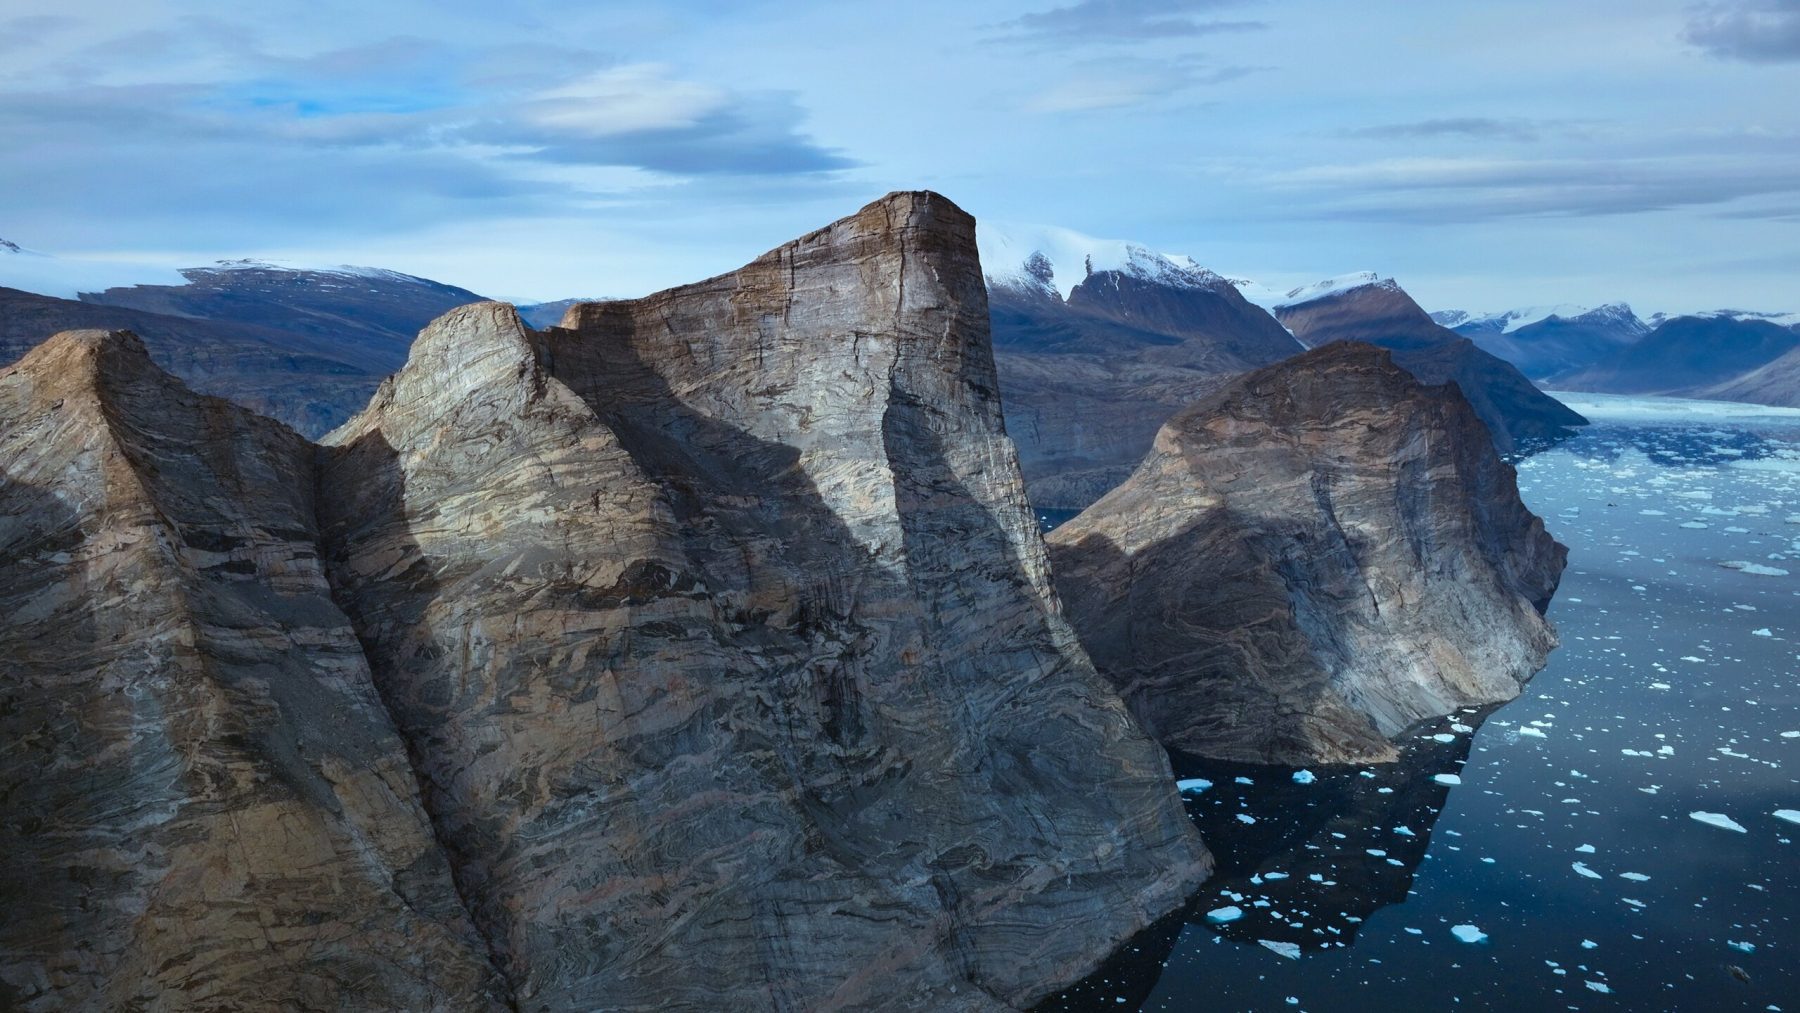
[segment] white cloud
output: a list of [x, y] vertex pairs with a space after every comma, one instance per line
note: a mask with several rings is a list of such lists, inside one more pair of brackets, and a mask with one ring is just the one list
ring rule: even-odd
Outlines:
[[671, 68], [661, 64], [639, 63], [605, 69], [532, 95], [521, 103], [521, 112], [538, 126], [590, 138], [611, 137], [634, 132], [687, 129], [697, 126], [707, 117], [725, 110], [732, 98], [724, 89], [675, 77]]

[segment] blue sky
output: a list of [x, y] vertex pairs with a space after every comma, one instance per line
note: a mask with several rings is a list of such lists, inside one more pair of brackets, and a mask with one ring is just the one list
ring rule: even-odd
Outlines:
[[1364, 268], [1395, 275], [1430, 309], [1629, 299], [1640, 311], [1800, 307], [1800, 0], [1484, 0], [1479, 4], [1384, 0], [1071, 0], [912, 2], [431, 3], [6, 0], [0, 33], [0, 236], [42, 251], [186, 264], [243, 256], [394, 267], [513, 299], [639, 294], [727, 269], [894, 188], [936, 188], [984, 219], [1053, 224], [1187, 254], [1222, 272], [1284, 286]]

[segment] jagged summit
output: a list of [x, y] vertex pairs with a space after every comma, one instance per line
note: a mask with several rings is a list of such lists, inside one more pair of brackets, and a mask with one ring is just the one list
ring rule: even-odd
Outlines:
[[979, 250], [984, 272], [990, 284], [1055, 295], [1066, 302], [1075, 288], [1094, 275], [1110, 272], [1175, 288], [1218, 288], [1226, 280], [1184, 255], [1160, 253], [1135, 242], [1094, 238], [1069, 229], [1051, 226], [982, 222], [978, 229]]

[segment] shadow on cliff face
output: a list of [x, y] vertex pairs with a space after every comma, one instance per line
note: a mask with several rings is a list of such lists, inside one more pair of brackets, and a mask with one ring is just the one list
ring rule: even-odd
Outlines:
[[1037, 1007], [1042, 1012], [1138, 1009], [1152, 994], [1183, 933], [1209, 932], [1239, 945], [1264, 946], [1289, 955], [1352, 945], [1362, 923], [1381, 908], [1405, 902], [1452, 787], [1435, 778], [1458, 773], [1468, 758], [1475, 732], [1496, 707], [1469, 710], [1407, 730], [1400, 758], [1392, 764], [1300, 768], [1223, 762], [1174, 755], [1171, 762], [1186, 786], [1184, 806], [1218, 861], [1214, 876], [1181, 913], [1151, 927], [1120, 948], [1094, 974]]
[[[1203, 513], [1175, 534], [1128, 555], [1108, 537], [1094, 533], [1074, 544], [1050, 543], [1057, 589], [1084, 647], [1151, 736], [1172, 749], [1208, 742], [1266, 759], [1315, 754], [1322, 748], [1372, 756], [1388, 754], [1391, 748], [1366, 717], [1351, 711], [1333, 692], [1328, 672], [1314, 656], [1315, 645], [1331, 646], [1331, 630], [1306, 628], [1304, 615], [1337, 609], [1353, 599], [1365, 603], [1369, 594], [1350, 534], [1334, 524], [1322, 540], [1300, 525], [1270, 531], [1268, 522], [1221, 507]], [[1312, 576], [1322, 570], [1339, 576], [1333, 581]]]
[[133, 705], [129, 688], [93, 678], [104, 669], [85, 564], [72, 557], [84, 543], [79, 516], [51, 491], [0, 474], [0, 1008], [25, 1010], [58, 1007], [72, 994], [88, 995], [95, 982], [79, 979], [101, 977], [130, 941], [111, 916], [117, 899], [146, 888], [149, 877], [138, 863], [154, 861], [102, 828], [119, 825], [119, 810], [141, 809], [153, 821], [155, 771], [105, 748], [108, 732], [128, 732]]

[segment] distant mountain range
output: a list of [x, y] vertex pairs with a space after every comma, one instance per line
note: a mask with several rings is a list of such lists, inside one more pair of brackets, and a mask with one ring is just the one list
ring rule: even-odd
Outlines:
[[1622, 394], [1652, 394], [1741, 401], [1793, 407], [1800, 403], [1800, 314], [1731, 310], [1641, 319], [1623, 302], [1589, 309], [1577, 306], [1540, 307], [1477, 315], [1458, 310], [1432, 313], [1433, 320], [1469, 337], [1485, 349], [1510, 361], [1547, 388]]
[[[1457, 382], [1504, 453], [1525, 453], [1565, 437], [1584, 420], [1536, 388], [1667, 394], [1800, 405], [1800, 316], [1736, 312], [1644, 320], [1625, 305], [1532, 307], [1495, 313], [1425, 312], [1395, 280], [1370, 273], [1350, 274], [1283, 292], [1225, 277], [1189, 259], [1125, 241], [1099, 239], [1058, 227], [981, 224], [979, 238], [1006, 417], [1034, 503], [1047, 510], [1080, 510], [1126, 477], [1169, 416], [1232, 378], [1334, 340], [1361, 340], [1392, 350], [1396, 362], [1426, 383]], [[362, 405], [382, 378], [402, 366], [414, 334], [447, 310], [484, 298], [473, 291], [402, 273], [367, 267], [308, 268], [246, 259], [178, 270], [50, 257], [0, 239], [0, 287], [0, 326], [0, 360], [10, 361], [54, 331], [80, 326], [137, 330], [158, 360], [202, 391], [227, 395], [317, 437]], [[554, 327], [577, 298], [518, 307], [528, 326]], [[136, 280], [83, 288], [92, 279]]]

